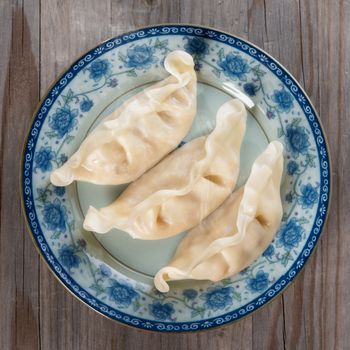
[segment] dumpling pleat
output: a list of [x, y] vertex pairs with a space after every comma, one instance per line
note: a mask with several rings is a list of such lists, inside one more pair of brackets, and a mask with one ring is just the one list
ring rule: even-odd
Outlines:
[[57, 186], [65, 186], [76, 180], [89, 182], [104, 185], [116, 185], [133, 181], [154, 165], [177, 146], [189, 131], [196, 113], [197, 95], [197, 82], [192, 56], [182, 51], [174, 51], [167, 56], [164, 64], [166, 69], [171, 75], [167, 78], [149, 87], [128, 100], [101, 122], [86, 138], [82, 143], [76, 153], [72, 155], [64, 165], [52, 172], [50, 178], [52, 183]]
[[[144, 239], [159, 239], [175, 235], [194, 226], [219, 206], [229, 195], [235, 186], [239, 171], [239, 163], [240, 149], [245, 131], [246, 121], [246, 111], [244, 105], [238, 100], [231, 100], [220, 107], [217, 113], [217, 123], [213, 131], [207, 136], [203, 136], [193, 140], [171, 153], [153, 168], [147, 172], [127, 188], [114, 203], [98, 211], [98, 216], [96, 209], [89, 210], [84, 221], [85, 229], [103, 234], [114, 227], [127, 232], [135, 238]], [[97, 224], [96, 220], [105, 221], [102, 225]], [[157, 224], [157, 216], [161, 212], [161, 217]], [[104, 226], [104, 230], [99, 229]]]
[[166, 292], [170, 289], [167, 281], [186, 279], [203, 279], [218, 281], [237, 273], [245, 268], [261, 255], [273, 239], [279, 227], [282, 217], [282, 206], [280, 194], [280, 187], [283, 169], [283, 145], [277, 141], [273, 141], [261, 155], [254, 162], [251, 173], [245, 185], [235, 192], [215, 211], [196, 227], [192, 229], [179, 245], [171, 262], [157, 273], [154, 279], [156, 288], [162, 292]]

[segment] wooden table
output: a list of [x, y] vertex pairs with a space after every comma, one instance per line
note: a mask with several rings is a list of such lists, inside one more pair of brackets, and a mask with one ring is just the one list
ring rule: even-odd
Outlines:
[[[0, 247], [0, 349], [158, 349], [350, 349], [350, 214], [350, 88], [350, 2], [337, 0], [256, 0], [227, 1], [223, 0], [118, 0], [24, 0], [20, 1], [0, 0], [0, 74], [1, 122], [1, 224]], [[120, 325], [97, 314], [71, 296], [56, 280], [39, 257], [27, 232], [22, 216], [19, 195], [19, 168], [22, 144], [33, 112], [40, 98], [63, 69], [84, 52], [107, 38], [141, 26], [166, 22], [196, 23], [215, 27], [248, 39], [274, 56], [288, 69], [305, 88], [320, 115], [329, 141], [333, 164], [333, 198], [327, 226], [315, 253], [294, 284], [287, 291], [261, 310], [239, 322], [220, 329], [199, 333], [174, 335], [147, 333]]]

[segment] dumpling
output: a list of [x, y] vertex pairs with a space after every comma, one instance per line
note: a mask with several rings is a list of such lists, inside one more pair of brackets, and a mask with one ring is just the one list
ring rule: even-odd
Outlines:
[[246, 121], [246, 111], [243, 103], [236, 99], [226, 103], [219, 108], [216, 118], [216, 127], [209, 135], [196, 138], [170, 154], [154, 167], [129, 186], [113, 204], [99, 210], [89, 207], [83, 226], [87, 230], [103, 233], [115, 228], [128, 232], [133, 238], [146, 239], [160, 239], [175, 235], [196, 225], [214, 210], [229, 196], [235, 185], [239, 171], [240, 148], [245, 131]]
[[280, 225], [282, 216], [282, 207], [280, 193], [280, 186], [283, 169], [283, 145], [277, 141], [273, 141], [261, 155], [254, 162], [251, 173], [245, 186], [236, 191], [215, 211], [201, 223], [190, 231], [186, 237], [182, 240], [170, 264], [163, 268], [155, 275], [154, 282], [157, 289], [162, 292], [167, 292], [170, 288], [166, 281], [192, 279], [218, 281], [233, 275], [239, 272], [248, 266], [261, 255], [273, 239]]
[[99, 124], [82, 143], [78, 150], [63, 166], [52, 172], [50, 179], [55, 186], [65, 186], [76, 180], [84, 181], [102, 185], [114, 185], [131, 182], [136, 179], [155, 164], [178, 145], [188, 132], [196, 115], [197, 83], [192, 56], [183, 51], [173, 51], [165, 59], [164, 66], [171, 76], [144, 90], [127, 101]]

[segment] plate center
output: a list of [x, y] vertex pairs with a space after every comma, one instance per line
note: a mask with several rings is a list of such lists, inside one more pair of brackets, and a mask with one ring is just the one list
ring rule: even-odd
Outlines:
[[[103, 235], [99, 234], [95, 234], [96, 238], [110, 255], [124, 265], [136, 272], [142, 273], [149, 276], [153, 276], [157, 271], [168, 263], [175, 252], [179, 243], [186, 233], [186, 231], [174, 237], [161, 240], [147, 241], [132, 238], [125, 232], [118, 230], [113, 230], [108, 233]], [[189, 133], [183, 141], [188, 141], [196, 137], [207, 134], [215, 127], [215, 117], [217, 111], [221, 105], [233, 97], [222, 90], [204, 83], [198, 82], [198, 88], [197, 115]], [[245, 136], [241, 149], [241, 160], [240, 173], [237, 186], [242, 185], [248, 177], [252, 165], [255, 159], [266, 147], [268, 143], [267, 137], [257, 120], [259, 119], [256, 114], [254, 118], [248, 111], [247, 127]], [[100, 208], [109, 204], [114, 201], [128, 185], [110, 186], [100, 186], [82, 182], [77, 182], [77, 193], [81, 208], [84, 215], [87, 211], [89, 205]], [[144, 86], [133, 89], [126, 94], [116, 99], [98, 116], [90, 129], [90, 131], [105, 117], [118, 107], [123, 102], [146, 87]]]

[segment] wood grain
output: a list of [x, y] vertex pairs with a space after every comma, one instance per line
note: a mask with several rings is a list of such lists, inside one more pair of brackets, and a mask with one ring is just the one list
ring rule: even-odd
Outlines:
[[[0, 251], [0, 299], [2, 303], [0, 315], [0, 349], [202, 349], [347, 349], [350, 343], [350, 253], [350, 215], [350, 158], [350, 113], [347, 104], [350, 99], [350, 41], [347, 36], [350, 31], [350, 1], [304, 0], [241, 0], [235, 1], [201, 0], [99, 0], [24, 0], [20, 1], [2, 0], [0, 6], [0, 93], [1, 102], [0, 145], [1, 216]], [[72, 297], [57, 281], [39, 259], [21, 216], [18, 181], [21, 148], [32, 112], [50, 84], [72, 61], [102, 40], [137, 27], [166, 22], [192, 23], [213, 26], [250, 40], [270, 53], [286, 66], [303, 86], [318, 110], [329, 141], [333, 164], [333, 197], [328, 223], [317, 249], [302, 273], [283, 295], [278, 297], [265, 308], [237, 323], [215, 330], [200, 333], [173, 335], [148, 333], [120, 325], [97, 314]]]
[[22, 219], [21, 207], [19, 195], [19, 165], [21, 157], [21, 150], [25, 134], [30, 122], [30, 114], [34, 109], [39, 100], [39, 3], [34, 0], [24, 3], [2, 3], [2, 7], [0, 23], [2, 24], [1, 33], [6, 33], [1, 38], [1, 44], [4, 48], [1, 66], [2, 101], [1, 136], [1, 202], [0, 269], [0, 299], [2, 303], [0, 321], [0, 342], [2, 349], [15, 349], [24, 348], [29, 344], [34, 348], [38, 348], [40, 341], [39, 314], [40, 301], [39, 296], [39, 259]]

